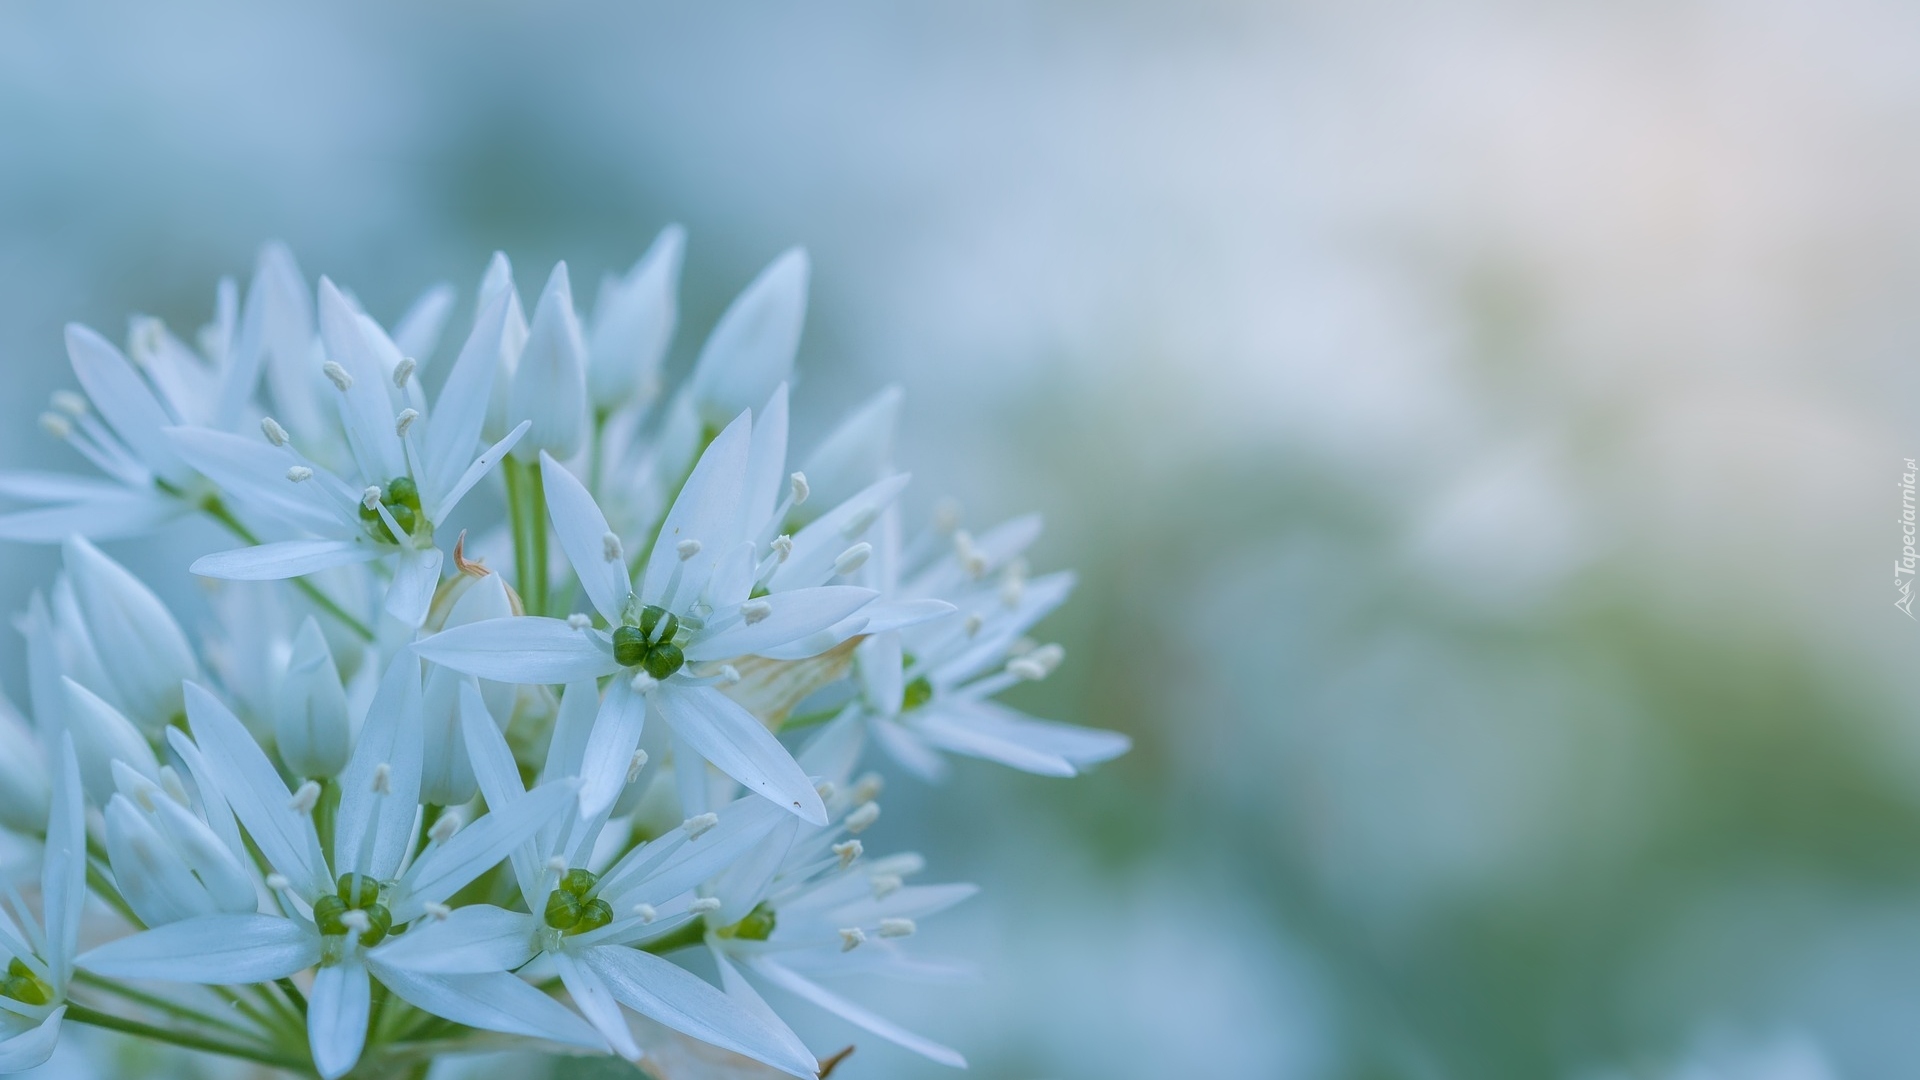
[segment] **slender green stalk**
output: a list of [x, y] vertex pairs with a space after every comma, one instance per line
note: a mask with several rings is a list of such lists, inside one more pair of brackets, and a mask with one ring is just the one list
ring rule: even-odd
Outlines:
[[304, 995], [290, 978], [283, 977], [276, 982], [291, 1003], [300, 1015], [304, 1017], [307, 1011], [307, 1002]]
[[86, 870], [89, 887], [112, 907], [120, 915], [135, 927], [145, 926], [114, 887], [111, 881], [94, 863], [90, 857]]
[[[291, 583], [302, 592], [318, 607], [365, 641], [375, 640], [373, 631], [304, 577], [291, 578]], [[217, 496], [209, 496], [200, 503], [202, 510], [245, 542], [257, 545], [262, 541], [227, 509]]]
[[509, 512], [510, 528], [514, 549], [515, 583], [527, 615], [540, 614], [531, 605], [530, 582], [534, 576], [531, 570], [531, 544], [528, 531], [527, 511], [517, 462], [510, 456], [501, 462], [500, 469], [506, 488], [506, 504]]
[[184, 1047], [289, 1069], [308, 1070], [312, 1064], [305, 1058], [175, 1030], [101, 1012], [69, 1001], [65, 1018], [70, 1021], [118, 1031]]
[[551, 615], [548, 604], [548, 528], [543, 476], [538, 461], [526, 463], [529, 510], [529, 529], [532, 548], [531, 561], [534, 573], [531, 580], [536, 589], [532, 598], [526, 598], [530, 614]]
[[184, 1020], [217, 1028], [242, 1037], [256, 1037], [258, 1033], [225, 1018], [201, 1011], [157, 995], [138, 990], [82, 971], [76, 971], [74, 975], [76, 982], [103, 993], [107, 993], [134, 1003], [177, 1016]]

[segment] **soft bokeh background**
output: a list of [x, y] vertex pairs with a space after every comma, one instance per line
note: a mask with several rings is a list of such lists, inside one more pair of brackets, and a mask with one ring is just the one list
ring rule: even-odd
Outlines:
[[[1010, 2], [95, 4], [21, 1], [0, 12], [0, 457], [79, 468], [32, 423], [49, 391], [68, 384], [59, 326], [75, 318], [117, 335], [132, 310], [198, 326], [220, 273], [244, 274], [260, 241], [277, 236], [389, 318], [435, 279], [471, 288], [495, 246], [512, 254], [527, 291], [563, 256], [582, 282], [630, 262], [669, 220], [690, 228], [680, 364], [735, 289], [789, 243], [813, 252], [816, 281], [797, 394], [802, 442], [883, 381], [907, 388], [903, 452], [921, 501], [952, 491], [978, 524], [1038, 506], [1051, 522], [1036, 562], [1083, 571], [1078, 599], [1043, 628], [1071, 658], [1022, 702], [1047, 715], [1129, 731], [1137, 750], [1088, 779], [1064, 783], [969, 767], [939, 790], [894, 783], [879, 843], [928, 849], [938, 871], [988, 889], [929, 938], [981, 961], [979, 985], [885, 990], [894, 1013], [968, 1053], [982, 1077], [1806, 1079], [1908, 1076], [1920, 1053], [1920, 734], [1912, 659], [1920, 628], [1892, 608], [1901, 458], [1920, 454], [1912, 406], [1920, 374], [1920, 9], [1891, 0]], [[54, 562], [46, 550], [0, 550], [0, 607], [13, 611]], [[923, 1077], [942, 1071], [864, 1038], [839, 1077]], [[169, 541], [120, 554], [192, 600]], [[806, 1017], [817, 1047], [856, 1041], [850, 1029]], [[17, 647], [0, 676], [18, 693]]]

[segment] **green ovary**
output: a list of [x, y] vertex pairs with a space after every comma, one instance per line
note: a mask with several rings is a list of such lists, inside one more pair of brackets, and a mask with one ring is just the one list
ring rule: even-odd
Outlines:
[[55, 997], [52, 987], [38, 977], [22, 959], [15, 957], [8, 962], [5, 980], [0, 982], [0, 994], [28, 1005], [41, 1006], [51, 1004]]
[[576, 867], [564, 874], [546, 902], [543, 917], [546, 925], [567, 935], [583, 934], [610, 924], [613, 919], [611, 907], [604, 899], [587, 897], [597, 883], [597, 874]]
[[639, 615], [638, 625], [626, 625], [616, 628], [612, 636], [615, 660], [625, 667], [639, 667], [656, 680], [663, 680], [681, 668], [685, 662], [684, 654], [674, 639], [681, 629], [680, 619], [659, 606], [646, 606]]
[[[416, 482], [409, 476], [394, 477], [385, 487], [380, 501], [403, 531], [411, 535], [423, 535], [430, 538], [432, 530], [425, 518]], [[367, 506], [363, 503], [358, 511], [360, 519], [366, 523], [369, 533], [377, 539], [387, 543], [397, 543], [398, 540], [376, 509]]]
[[344, 918], [349, 911], [363, 911], [369, 925], [358, 937], [362, 947], [372, 947], [384, 939], [392, 930], [391, 912], [379, 899], [380, 883], [363, 874], [351, 873], [339, 876], [335, 894], [318, 898], [313, 907], [314, 922], [323, 936], [344, 936], [353, 931]]

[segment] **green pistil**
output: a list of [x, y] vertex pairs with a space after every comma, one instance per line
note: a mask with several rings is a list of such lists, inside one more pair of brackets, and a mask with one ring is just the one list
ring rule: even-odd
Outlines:
[[344, 936], [352, 930], [345, 920], [347, 912], [357, 910], [365, 913], [369, 927], [358, 936], [362, 947], [372, 947], [384, 939], [392, 930], [391, 911], [379, 901], [380, 883], [374, 879], [363, 874], [350, 873], [339, 876], [335, 895], [322, 896], [314, 903], [313, 914], [316, 925], [323, 936]]
[[563, 875], [546, 902], [543, 918], [548, 926], [570, 936], [586, 933], [607, 925], [614, 921], [610, 905], [601, 898], [587, 898], [598, 882], [598, 876], [583, 868], [573, 868]]
[[907, 711], [920, 707], [930, 700], [933, 695], [933, 689], [927, 677], [921, 676], [913, 680], [905, 687], [902, 704], [902, 710]]
[[639, 667], [656, 680], [663, 680], [681, 668], [685, 662], [684, 654], [674, 640], [681, 630], [681, 623], [677, 616], [660, 607], [649, 605], [640, 612], [636, 625], [627, 625], [616, 628], [613, 634], [614, 655], [617, 662], [626, 667]]
[[717, 930], [718, 937], [758, 941], [768, 940], [776, 925], [775, 911], [763, 901], [734, 925]]
[[[427, 535], [431, 535], [431, 525], [426, 522], [416, 481], [408, 476], [394, 477], [385, 487], [379, 501], [388, 511], [402, 531], [412, 535], [419, 534], [424, 526]], [[358, 513], [372, 535], [386, 543], [398, 543], [397, 539], [377, 510], [362, 503]]]
[[51, 1004], [55, 997], [53, 988], [38, 977], [22, 959], [15, 957], [8, 962], [6, 978], [0, 982], [0, 994], [28, 1005], [41, 1006]]

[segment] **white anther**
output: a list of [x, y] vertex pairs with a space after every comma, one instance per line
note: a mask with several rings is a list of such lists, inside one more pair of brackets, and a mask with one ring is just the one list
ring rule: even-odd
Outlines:
[[742, 676], [736, 667], [730, 664], [723, 664], [718, 674], [718, 678], [721, 685], [730, 686], [737, 684], [742, 681]]
[[778, 562], [783, 563], [789, 558], [793, 549], [793, 541], [791, 536], [783, 534], [774, 539], [771, 543], [771, 548]]
[[54, 409], [76, 418], [86, 415], [90, 407], [88, 399], [84, 396], [71, 390], [62, 389], [53, 392], [50, 400]]
[[404, 438], [412, 425], [419, 417], [419, 412], [411, 407], [401, 411], [396, 418], [395, 429], [398, 436]]
[[863, 541], [848, 548], [836, 558], [833, 568], [836, 575], [848, 575], [858, 570], [867, 562], [873, 551], [871, 543]]
[[851, 793], [852, 800], [857, 804], [864, 804], [872, 801], [880, 795], [884, 788], [884, 780], [876, 773], [869, 772], [857, 779]]
[[837, 931], [841, 940], [841, 952], [847, 952], [851, 951], [866, 941], [866, 934], [858, 927], [841, 928]]
[[718, 825], [718, 815], [712, 812], [708, 812], [685, 819], [682, 828], [687, 832], [689, 839], [696, 839]]
[[558, 855], [549, 858], [545, 864], [547, 869], [556, 873], [564, 873], [568, 868], [565, 858]]
[[1044, 679], [1048, 673], [1047, 667], [1030, 657], [1020, 657], [1008, 662], [1006, 666], [1007, 672], [1021, 679], [1029, 681], [1038, 681]]
[[351, 375], [338, 363], [334, 361], [327, 361], [322, 368], [323, 374], [342, 392], [349, 390], [354, 381]]
[[288, 432], [272, 417], [268, 416], [261, 419], [260, 426], [263, 434], [272, 445], [278, 447], [287, 445], [290, 439]]
[[610, 563], [621, 561], [623, 557], [623, 547], [620, 538], [609, 530], [602, 537], [604, 560]]
[[392, 786], [391, 782], [392, 770], [391, 765], [387, 763], [378, 763], [373, 773], [370, 788], [373, 793], [379, 795], [386, 795], [391, 793]]
[[636, 693], [644, 695], [651, 692], [659, 686], [659, 681], [644, 671], [638, 671], [630, 681], [630, 688]]
[[823, 802], [831, 800], [837, 791], [837, 786], [831, 781], [823, 780], [815, 786], [816, 792]]
[[403, 357], [395, 367], [393, 373], [393, 380], [396, 387], [404, 389], [417, 367], [417, 361], [409, 357]]
[[810, 487], [806, 477], [803, 472], [797, 471], [790, 475], [790, 490], [793, 504], [797, 506], [805, 502], [810, 493]]
[[878, 508], [869, 506], [853, 516], [841, 529], [844, 538], [851, 539], [860, 535], [870, 528], [878, 516], [879, 512]]
[[867, 802], [847, 816], [845, 823], [848, 833], [858, 834], [873, 825], [880, 815], [880, 810], [878, 802]]
[[649, 756], [645, 749], [635, 751], [630, 760], [626, 775], [626, 784], [632, 784], [636, 782], [649, 759]]
[[871, 889], [874, 900], [882, 899], [898, 891], [904, 884], [903, 880], [899, 875], [881, 874], [873, 877], [870, 882]]
[[47, 411], [40, 414], [39, 423], [44, 431], [55, 438], [64, 440], [70, 437], [72, 433], [72, 422], [67, 416], [53, 411]]
[[749, 625], [757, 624], [772, 614], [773, 608], [769, 602], [763, 599], [754, 599], [741, 604], [740, 612], [745, 622]]
[[458, 811], [448, 811], [440, 816], [434, 823], [429, 832], [430, 839], [435, 842], [444, 843], [453, 837], [463, 824]]
[[633, 907], [631, 913], [640, 919], [643, 924], [650, 923], [657, 917], [657, 911], [652, 905], [645, 903], [639, 903]]
[[437, 902], [428, 902], [423, 905], [424, 913], [436, 921], [446, 921], [450, 916], [453, 910], [448, 904]]
[[934, 528], [941, 533], [952, 533], [957, 527], [961, 517], [961, 508], [957, 500], [951, 497], [943, 497], [936, 503], [933, 513]]
[[158, 775], [160, 786], [171, 799], [183, 806], [191, 806], [191, 801], [177, 771], [170, 765], [161, 765]]
[[863, 843], [855, 838], [834, 845], [830, 848], [839, 860], [839, 868], [844, 870], [863, 854]]
[[149, 783], [136, 789], [132, 794], [133, 801], [143, 810], [149, 813], [157, 812], [157, 807], [154, 797], [155, 788]]
[[1003, 579], [1000, 591], [1000, 598], [1003, 605], [1010, 609], [1018, 608], [1024, 596], [1025, 583], [1023, 578], [1017, 575], [1009, 574]]
[[967, 637], [971, 638], [978, 634], [984, 623], [983, 617], [976, 613], [968, 613], [963, 622], [963, 629]]
[[377, 485], [371, 485], [364, 489], [360, 502], [369, 510], [376, 510], [381, 501], [382, 489]]
[[879, 921], [878, 934], [883, 938], [899, 938], [911, 936], [917, 931], [917, 926], [913, 920], [906, 918], [886, 918]]
[[149, 317], [136, 320], [130, 332], [129, 350], [134, 360], [144, 365], [165, 343], [165, 330], [164, 323], [156, 318]]
[[291, 886], [290, 880], [285, 876], [278, 873], [271, 873], [265, 878], [265, 883], [270, 890], [277, 892], [288, 890]]
[[699, 554], [702, 549], [702, 543], [696, 539], [688, 539], [678, 542], [675, 550], [682, 561], [689, 560]]
[[292, 795], [287, 805], [293, 811], [302, 815], [310, 814], [316, 805], [321, 793], [320, 785], [312, 780], [306, 780]]
[[971, 577], [976, 579], [984, 575], [988, 568], [987, 558], [975, 547], [971, 534], [964, 530], [957, 530], [954, 534], [954, 545], [955, 555], [963, 570]]
[[340, 922], [350, 929], [363, 934], [372, 928], [370, 918], [363, 909], [349, 909], [339, 916]]
[[308, 467], [296, 465], [288, 468], [286, 475], [287, 480], [294, 483], [304, 482], [313, 476], [313, 470]]
[[723, 906], [721, 899], [710, 897], [694, 900], [689, 906], [689, 912], [698, 915], [703, 915], [716, 912]]
[[569, 628], [578, 631], [583, 631], [591, 628], [591, 618], [583, 613], [573, 613], [568, 616], [566, 621]]

